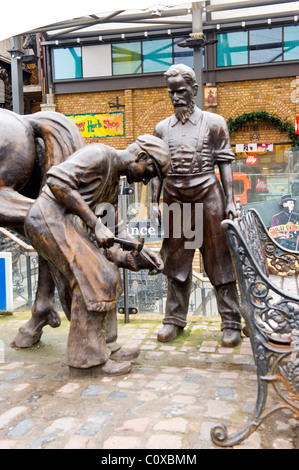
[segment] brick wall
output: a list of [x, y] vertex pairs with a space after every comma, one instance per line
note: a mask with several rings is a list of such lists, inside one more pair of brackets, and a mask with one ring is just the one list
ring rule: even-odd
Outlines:
[[86, 139], [87, 143], [92, 142], [98, 142], [118, 148], [124, 148], [133, 141], [139, 135], [147, 133], [153, 134], [156, 123], [163, 119], [172, 113], [172, 106], [170, 102], [166, 88], [155, 88], [142, 90], [122, 90], [110, 92], [89, 93], [56, 95], [56, 111], [66, 114], [107, 113], [117, 111], [116, 108], [110, 108], [109, 103], [115, 101], [117, 96], [120, 104], [125, 104], [124, 108], [118, 109], [124, 112], [125, 120], [125, 136], [119, 137], [110, 137], [94, 139]]
[[[287, 77], [287, 78], [256, 80], [237, 82], [222, 83], [217, 85], [218, 100], [217, 113], [221, 114], [227, 119], [231, 117], [233, 119], [244, 113], [263, 111], [277, 115], [282, 121], [288, 121], [294, 125], [296, 113], [299, 113], [299, 108], [292, 96], [295, 90], [296, 77]], [[274, 127], [265, 122], [260, 125], [259, 137], [261, 141], [276, 142], [287, 142], [291, 139], [285, 134], [282, 134]], [[242, 131], [234, 133], [230, 138], [234, 143], [249, 142], [253, 132], [252, 126], [248, 123], [248, 132], [244, 127]]]
[[[87, 139], [87, 141], [98, 142], [118, 148], [124, 148], [139, 135], [147, 133], [153, 134], [156, 123], [172, 114], [173, 110], [166, 88], [151, 88], [139, 90], [123, 90], [107, 92], [56, 95], [56, 110], [64, 114], [107, 113], [113, 111], [109, 106], [109, 102], [114, 102], [117, 96], [120, 104], [125, 104], [125, 108], [119, 108], [125, 114], [125, 136], [96, 139]], [[297, 112], [299, 115], [299, 106], [291, 97], [295, 90], [296, 76], [287, 78], [243, 81], [222, 83], [217, 85], [218, 105], [215, 111], [227, 119], [231, 117], [234, 119], [245, 112], [260, 111], [265, 111], [272, 114], [276, 114], [283, 120], [287, 120], [293, 123]], [[271, 142], [287, 142], [289, 139], [287, 135], [279, 133], [272, 125], [270, 129], [266, 122], [262, 130], [261, 140]], [[244, 131], [235, 133], [231, 138], [234, 143], [247, 141], [252, 131], [249, 127], [247, 136]], [[298, 81], [299, 88], [299, 76]]]

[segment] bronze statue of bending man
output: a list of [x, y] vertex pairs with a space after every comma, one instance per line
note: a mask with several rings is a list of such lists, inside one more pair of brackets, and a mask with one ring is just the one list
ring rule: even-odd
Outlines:
[[[114, 241], [115, 236], [130, 239], [130, 235], [126, 233], [118, 219], [115, 224], [115, 234], [95, 215], [95, 211], [100, 203], [111, 203], [117, 212], [120, 176], [126, 176], [129, 183], [140, 182], [147, 184], [152, 177], [164, 178], [169, 168], [169, 157], [166, 145], [157, 137], [146, 135], [140, 137], [124, 151], [100, 144], [90, 144], [77, 151], [61, 164], [51, 167], [47, 174], [46, 183], [36, 201], [30, 209], [25, 220], [25, 232], [32, 245], [47, 262], [55, 282], [63, 309], [70, 322], [66, 361], [71, 368], [82, 369], [98, 368], [96, 372], [107, 375], [120, 375], [128, 372], [131, 367], [126, 355], [109, 349], [106, 336], [112, 332], [106, 331], [106, 316], [116, 316], [116, 303], [122, 291], [121, 281], [118, 266], [141, 269], [137, 262], [138, 256], [134, 251], [124, 251]], [[160, 265], [160, 257], [143, 247], [156, 264]]]

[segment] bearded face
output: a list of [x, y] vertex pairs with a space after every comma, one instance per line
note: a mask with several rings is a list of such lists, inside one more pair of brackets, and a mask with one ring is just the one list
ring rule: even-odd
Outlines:
[[180, 105], [174, 106], [174, 113], [178, 120], [179, 120], [184, 124], [193, 112], [195, 104], [194, 101], [193, 101], [188, 104], [184, 105]]
[[169, 94], [174, 108], [174, 112], [177, 118], [183, 123], [185, 123], [189, 116], [193, 113], [195, 104], [195, 98], [197, 89], [192, 86], [180, 75], [169, 77], [167, 82]]

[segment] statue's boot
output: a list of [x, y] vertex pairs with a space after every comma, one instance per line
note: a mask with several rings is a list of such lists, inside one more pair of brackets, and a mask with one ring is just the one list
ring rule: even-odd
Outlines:
[[242, 328], [240, 310], [237, 290], [235, 281], [231, 283], [225, 284], [218, 286], [214, 286], [214, 288], [216, 295], [218, 310], [222, 320], [221, 327], [222, 334], [221, 343], [222, 347], [234, 347], [241, 343], [241, 332]]
[[183, 328], [177, 326], [173, 324], [165, 324], [162, 328], [158, 333], [157, 337], [158, 341], [162, 342], [166, 342], [170, 341], [174, 339], [178, 336], [179, 333], [183, 331]]
[[[140, 353], [140, 348], [135, 347], [137, 348], [124, 348], [126, 349], [120, 348], [112, 353], [111, 351], [111, 355], [110, 357], [113, 361], [117, 362], [130, 361], [137, 359]], [[109, 347], [109, 343], [107, 346]]]
[[118, 332], [118, 323], [117, 319], [116, 308], [114, 308], [107, 312], [106, 318], [104, 322], [104, 327], [106, 334], [106, 341], [108, 349], [112, 352], [110, 357], [114, 362], [131, 361], [136, 360], [140, 353], [140, 349], [136, 347], [137, 348], [128, 348], [122, 349], [120, 344], [117, 342]]

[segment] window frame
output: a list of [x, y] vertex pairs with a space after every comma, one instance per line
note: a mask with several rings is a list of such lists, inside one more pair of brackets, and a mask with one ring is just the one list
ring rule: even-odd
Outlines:
[[[242, 31], [246, 31], [247, 35], [247, 64], [231, 65], [218, 65], [218, 42], [216, 43], [215, 48], [215, 66], [217, 70], [231, 69], [236, 68], [251, 68], [270, 65], [282, 65], [288, 63], [295, 63], [297, 59], [285, 59], [285, 28], [292, 27], [298, 27], [299, 30], [299, 25], [295, 24], [288, 25], [278, 25], [266, 27], [265, 26], [256, 28], [237, 29], [231, 30], [216, 31], [216, 40], [220, 34], [228, 34]], [[281, 60], [276, 61], [272, 62], [258, 62], [250, 63], [250, 31], [258, 31], [268, 29], [276, 29], [281, 27], [282, 31], [282, 37], [281, 39], [282, 43], [282, 47]]]

